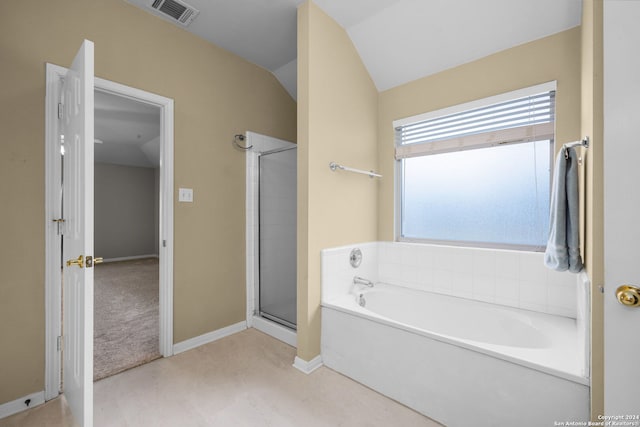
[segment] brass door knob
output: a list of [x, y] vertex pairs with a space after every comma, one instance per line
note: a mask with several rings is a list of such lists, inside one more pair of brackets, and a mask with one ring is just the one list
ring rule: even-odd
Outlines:
[[619, 302], [623, 305], [630, 307], [636, 307], [640, 306], [640, 288], [630, 285], [622, 285], [617, 288], [616, 292], [616, 296]]
[[81, 255], [76, 259], [68, 260], [66, 263], [67, 267], [72, 267], [70, 266], [76, 265], [81, 268], [85, 267], [84, 266], [84, 257], [85, 256]]

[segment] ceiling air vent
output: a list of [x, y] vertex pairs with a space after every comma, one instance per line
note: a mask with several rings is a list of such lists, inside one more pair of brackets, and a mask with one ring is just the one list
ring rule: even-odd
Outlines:
[[184, 26], [188, 26], [199, 13], [199, 11], [191, 6], [181, 1], [175, 0], [154, 0], [150, 7], [172, 19]]

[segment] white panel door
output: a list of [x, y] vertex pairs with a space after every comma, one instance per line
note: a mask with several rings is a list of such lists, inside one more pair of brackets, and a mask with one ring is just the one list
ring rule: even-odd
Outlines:
[[637, 363], [640, 353], [640, 307], [627, 307], [618, 302], [615, 293], [619, 285], [626, 284], [640, 286], [640, 164], [640, 49], [640, 1], [604, 1], [604, 160], [605, 270], [604, 320], [605, 346], [605, 415], [630, 417], [621, 421], [639, 423], [635, 416], [640, 416], [640, 395], [638, 389], [640, 382], [640, 370]]
[[94, 47], [92, 42], [85, 40], [77, 54], [65, 78], [63, 96], [64, 106], [62, 132], [64, 136], [63, 211], [65, 222], [63, 244], [63, 260], [65, 260], [63, 278], [64, 380], [64, 394], [77, 422], [83, 427], [92, 427], [93, 420], [93, 267], [85, 259], [93, 254], [93, 233], [94, 97]]

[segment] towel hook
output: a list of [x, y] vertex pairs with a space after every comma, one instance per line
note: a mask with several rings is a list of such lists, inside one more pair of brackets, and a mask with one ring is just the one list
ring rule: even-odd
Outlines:
[[233, 143], [237, 148], [241, 150], [246, 151], [250, 150], [253, 146], [254, 145], [247, 146], [243, 146], [238, 143], [238, 139], [240, 141], [245, 141], [246, 137], [244, 135], [240, 134], [235, 134], [237, 135], [234, 135]]
[[[585, 148], [589, 148], [590, 143], [590, 139], [589, 136], [585, 136], [582, 140], [577, 141], [563, 144], [562, 148], [564, 151], [565, 160], [568, 160], [569, 158], [568, 148], [576, 146], [581, 146]], [[582, 160], [580, 156], [579, 159], [579, 164], [582, 164]]]

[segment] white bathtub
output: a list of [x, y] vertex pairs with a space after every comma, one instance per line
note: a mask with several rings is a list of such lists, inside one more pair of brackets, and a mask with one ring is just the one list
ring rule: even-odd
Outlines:
[[[465, 299], [414, 290], [386, 284], [378, 284], [375, 288], [358, 290], [354, 293], [360, 306], [386, 319], [392, 319], [399, 324], [404, 324], [407, 330], [418, 332], [427, 331], [434, 337], [446, 338], [489, 349], [496, 345], [509, 348], [540, 349], [552, 349], [554, 341], [573, 340], [574, 336], [570, 333], [575, 324], [571, 319], [546, 316], [536, 313], [523, 311]], [[561, 334], [560, 340], [552, 339]]]
[[377, 283], [372, 289], [356, 285], [343, 286], [344, 293], [333, 293], [322, 301], [322, 358], [324, 364], [448, 426], [553, 426], [554, 422], [585, 421], [589, 418], [589, 382], [584, 373], [584, 356], [581, 352], [575, 319], [496, 305], [385, 284]]
[[[345, 304], [334, 303], [333, 308], [353, 310], [371, 319], [438, 340], [455, 344], [578, 382], [588, 384], [587, 379], [582, 376], [581, 355], [578, 351], [576, 323], [575, 319], [513, 308], [385, 284], [378, 284], [372, 289], [359, 289], [354, 294], [346, 297]], [[355, 303], [360, 294], [366, 302], [364, 309], [350, 304], [352, 297]]]

